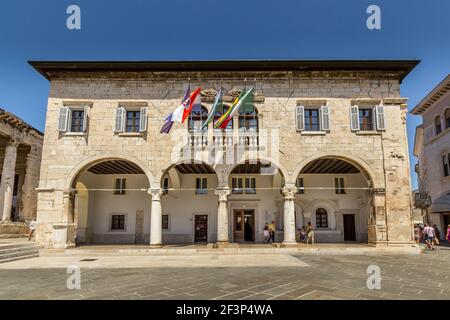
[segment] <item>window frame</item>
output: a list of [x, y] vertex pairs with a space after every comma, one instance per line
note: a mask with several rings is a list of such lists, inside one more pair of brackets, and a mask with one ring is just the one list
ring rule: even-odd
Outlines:
[[334, 177], [335, 190], [335, 194], [339, 195], [343, 195], [347, 194], [345, 186], [345, 178], [343, 177]]
[[[113, 193], [113, 195], [126, 195], [126, 190], [127, 178], [125, 177], [114, 177], [113, 184], [114, 188]], [[122, 180], [121, 181], [119, 188], [117, 188], [117, 182], [118, 180]]]
[[304, 178], [302, 177], [297, 177], [296, 182], [297, 193], [300, 194], [305, 194], [304, 182]]
[[[161, 227], [163, 232], [166, 231], [170, 231], [171, 227], [170, 229], [170, 215], [168, 214], [162, 214], [161, 219]], [[167, 220], [167, 225], [166, 229], [164, 226], [164, 222], [166, 216]]]
[[[109, 229], [108, 227], [109, 232], [126, 232], [127, 230], [127, 214], [125, 213], [112, 213], [114, 214], [110, 214], [109, 225]], [[114, 218], [115, 217], [123, 217], [123, 228], [119, 229], [117, 229], [113, 228]]]
[[445, 177], [449, 177], [450, 175], [450, 154], [446, 155], [443, 155], [442, 158], [443, 176]]
[[[125, 108], [125, 116], [124, 114], [125, 121], [123, 131], [125, 133], [140, 133], [141, 131], [141, 111], [140, 109], [130, 108]], [[130, 118], [129, 119], [129, 114], [132, 114], [130, 113], [134, 113], [134, 117]], [[133, 125], [129, 125], [129, 120], [133, 121]], [[130, 126], [133, 130], [131, 132], [129, 129]]]
[[326, 209], [322, 208], [318, 208], [315, 212], [315, 218], [316, 228], [319, 229], [328, 229], [329, 227], [328, 211]]
[[251, 113], [247, 113], [239, 112], [238, 115], [238, 131], [244, 133], [253, 133], [257, 134], [259, 131], [259, 114], [258, 110], [254, 105], [254, 107]]
[[[71, 107], [69, 107], [67, 132], [72, 133], [81, 133], [85, 132], [86, 125], [85, 120], [86, 122], [86, 112], [85, 108]], [[82, 116], [77, 118], [77, 119], [81, 119], [81, 123], [79, 125], [78, 123], [79, 129], [80, 130], [73, 130], [74, 126], [74, 113], [76, 112], [80, 112]]]
[[[208, 128], [201, 130], [208, 117], [209, 112], [207, 108], [201, 104], [201, 108], [200, 112], [192, 110], [189, 115], [187, 119], [188, 123], [187, 127], [190, 134], [203, 134], [207, 132]], [[195, 123], [197, 123], [200, 122], [200, 126], [196, 127]]]
[[[231, 188], [231, 192], [232, 194], [241, 195], [247, 194], [248, 195], [253, 195], [257, 194], [256, 181], [256, 176], [252, 176], [248, 175], [250, 176], [235, 176], [230, 179], [232, 179]], [[255, 182], [253, 183], [254, 187], [247, 187], [247, 181], [251, 181]], [[235, 186], [235, 180], [237, 183], [237, 188], [233, 187]], [[241, 188], [239, 188], [239, 185], [241, 185]], [[252, 185], [252, 183], [249, 184]]]
[[446, 129], [450, 128], [450, 107], [449, 107], [444, 110], [444, 119], [446, 127]]
[[[375, 111], [375, 107], [369, 108], [371, 107], [358, 107], [358, 115], [359, 127], [359, 131], [365, 131], [363, 132], [372, 131], [376, 131], [376, 122], [375, 124], [376, 118]], [[367, 119], [368, 117], [370, 121], [370, 129], [367, 128], [368, 124], [364, 121], [362, 121]], [[367, 112], [368, 115], [365, 115], [361, 116], [361, 112]]]
[[[206, 177], [196, 177], [195, 194], [198, 195], [207, 195], [208, 193], [207, 187], [208, 181], [207, 182], [208, 178]], [[201, 188], [198, 187], [200, 186]]]

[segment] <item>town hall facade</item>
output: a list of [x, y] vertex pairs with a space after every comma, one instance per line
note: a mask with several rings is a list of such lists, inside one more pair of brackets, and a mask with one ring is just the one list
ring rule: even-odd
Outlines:
[[[400, 95], [400, 83], [416, 65], [416, 61], [159, 61], [155, 62], [29, 62], [51, 83], [38, 192], [37, 241], [49, 248], [66, 248], [81, 244], [111, 244], [148, 243], [154, 247], [175, 243], [259, 243], [264, 241], [263, 230], [265, 223], [274, 223], [277, 229], [275, 239], [286, 246], [298, 243], [298, 229], [310, 222], [315, 230], [316, 242], [334, 242], [354, 241], [378, 245], [412, 245], [411, 194], [406, 127], [407, 99]], [[223, 91], [224, 110], [230, 107], [242, 91], [254, 88], [253, 109], [237, 113], [224, 129], [214, 127], [212, 123], [202, 130], [219, 90]], [[183, 125], [174, 124], [170, 134], [160, 133], [164, 120], [178, 106], [187, 88], [201, 88], [201, 108], [192, 111]]]

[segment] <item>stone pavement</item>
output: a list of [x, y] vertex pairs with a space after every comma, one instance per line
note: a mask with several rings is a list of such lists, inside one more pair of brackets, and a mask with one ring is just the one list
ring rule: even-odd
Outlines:
[[[88, 257], [97, 260], [80, 262], [86, 257], [76, 255], [64, 256], [45, 256], [33, 259], [3, 264], [0, 269], [0, 299], [450, 299], [450, 248], [441, 248], [434, 252], [427, 252], [421, 255], [348, 255], [272, 254], [257, 255], [253, 254], [223, 255], [200, 254], [189, 256], [129, 256], [125, 255]], [[68, 263], [80, 265], [81, 269], [81, 290], [70, 290], [65, 287], [68, 276], [66, 268]], [[381, 290], [369, 290], [366, 285], [368, 275], [366, 271], [369, 265], [378, 265], [381, 269]]]

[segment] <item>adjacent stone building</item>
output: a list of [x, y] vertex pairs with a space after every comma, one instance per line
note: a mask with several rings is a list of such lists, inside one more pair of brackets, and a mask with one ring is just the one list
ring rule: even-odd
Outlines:
[[424, 98], [410, 113], [422, 116], [423, 122], [416, 130], [414, 149], [414, 155], [418, 158], [418, 162], [416, 166], [416, 171], [418, 175], [419, 189], [415, 196], [415, 206], [421, 209], [426, 222], [432, 225], [436, 224], [441, 232], [441, 238], [445, 237], [446, 228], [450, 223], [450, 74]]
[[37, 211], [37, 195], [36, 188], [38, 187], [41, 157], [43, 141], [43, 133], [28, 124], [13, 114], [2, 109], [0, 109], [0, 201], [0, 217], [3, 222], [9, 221], [14, 222], [36, 219]]
[[[154, 246], [170, 243], [193, 243], [262, 242], [264, 225], [273, 221], [276, 226], [276, 240], [288, 245], [297, 243], [296, 231], [310, 221], [316, 230], [316, 242], [359, 241], [379, 245], [412, 245], [411, 193], [406, 128], [407, 100], [400, 95], [400, 83], [416, 65], [418, 61], [226, 61], [162, 62], [30, 62], [51, 83], [38, 200], [38, 240], [47, 247], [59, 248], [70, 247], [78, 243], [149, 243]], [[237, 96], [250, 86], [255, 88], [253, 110], [237, 113], [226, 129], [214, 129], [212, 123], [202, 132], [201, 126], [206, 120], [219, 88], [223, 88], [225, 108], [230, 107]], [[194, 110], [183, 125], [174, 124], [170, 134], [161, 134], [160, 130], [167, 116], [178, 106], [188, 87], [201, 87], [202, 107]]]

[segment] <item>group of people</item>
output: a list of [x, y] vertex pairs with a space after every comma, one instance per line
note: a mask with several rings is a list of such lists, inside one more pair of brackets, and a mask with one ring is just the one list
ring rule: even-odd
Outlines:
[[[435, 223], [432, 227], [425, 223], [423, 228], [418, 224], [414, 224], [414, 230], [415, 240], [418, 245], [422, 241], [424, 241], [428, 249], [433, 250], [435, 245], [439, 245], [440, 243], [441, 234], [436, 224]], [[450, 243], [450, 225], [448, 225], [445, 232], [445, 239]]]
[[[309, 243], [314, 244], [314, 229], [312, 226], [311, 222], [308, 222], [307, 227], [303, 226], [303, 227], [299, 229], [300, 237], [300, 243], [304, 243], [309, 244]], [[270, 223], [265, 223], [263, 233], [264, 231], [264, 239], [266, 243], [274, 243], [275, 241], [275, 221], [273, 221], [269, 224]]]

